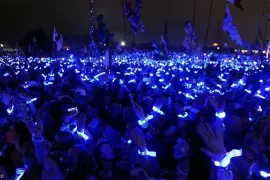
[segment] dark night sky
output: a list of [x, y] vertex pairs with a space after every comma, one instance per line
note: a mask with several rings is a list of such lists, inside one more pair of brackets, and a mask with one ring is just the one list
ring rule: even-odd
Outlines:
[[[33, 28], [43, 28], [48, 34], [52, 32], [52, 27], [56, 26], [57, 30], [66, 34], [88, 34], [90, 21], [89, 19], [90, 0], [4, 0], [0, 0], [0, 40], [12, 40], [21, 39], [24, 33]], [[142, 10], [142, 17], [147, 31], [143, 34], [138, 34], [136, 42], [147, 42], [154, 39], [159, 40], [160, 35], [164, 30], [164, 20], [167, 16], [168, 22], [169, 40], [173, 43], [181, 44], [184, 36], [184, 30], [183, 32], [184, 23], [187, 19], [191, 19], [192, 15], [194, 0], [142, 0], [143, 5]], [[243, 4], [245, 11], [243, 12], [231, 6], [231, 10], [234, 18], [234, 24], [238, 27], [243, 38], [250, 42], [254, 42], [256, 27], [262, 12], [264, 0], [244, 0]], [[103, 13], [108, 26], [112, 32], [116, 34], [115, 40], [120, 40], [124, 38], [122, 8], [121, 0], [96, 0], [95, 7], [95, 15]], [[198, 0], [196, 15], [195, 30], [201, 42], [203, 42], [206, 31], [210, 0]], [[209, 43], [214, 41], [217, 36], [217, 32], [218, 22], [223, 20], [225, 5], [225, 0], [214, 0], [210, 31]], [[128, 27], [129, 35], [129, 39], [132, 39], [131, 31]], [[268, 40], [270, 33], [270, 25], [269, 23], [268, 34]]]

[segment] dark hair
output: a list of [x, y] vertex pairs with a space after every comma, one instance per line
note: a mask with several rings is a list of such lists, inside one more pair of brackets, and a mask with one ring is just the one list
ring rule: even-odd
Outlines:
[[17, 135], [19, 135], [20, 139], [19, 137], [19, 142], [20, 148], [21, 148], [28, 143], [32, 142], [32, 133], [31, 135], [30, 131], [27, 126], [24, 122], [20, 121], [21, 122], [17, 122], [13, 124], [14, 129], [15, 128]]
[[79, 154], [78, 155], [78, 161], [76, 166], [73, 172], [74, 172], [73, 177], [75, 179], [87, 179], [87, 176], [90, 174], [94, 175], [97, 169], [96, 166], [94, 162], [91, 154], [84, 150], [80, 150]]
[[[15, 165], [11, 159], [7, 157], [0, 157], [0, 165], [6, 172], [9, 178], [13, 178], [14, 177], [16, 173], [16, 169]], [[1, 171], [0, 173], [2, 173]]]

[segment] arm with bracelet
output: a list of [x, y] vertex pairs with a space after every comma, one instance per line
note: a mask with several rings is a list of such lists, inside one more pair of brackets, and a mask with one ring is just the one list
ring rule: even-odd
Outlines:
[[211, 175], [210, 180], [229, 180], [233, 179], [233, 175], [231, 171], [227, 168], [230, 162], [231, 158], [239, 156], [243, 155], [242, 154], [242, 150], [232, 150], [231, 152], [227, 152], [224, 144], [223, 129], [223, 124], [221, 119], [216, 119], [218, 120], [214, 124], [204, 123], [200, 123], [197, 127], [197, 132], [206, 144], [206, 148], [201, 148], [201, 151], [205, 154], [212, 159], [213, 163], [211, 171]]

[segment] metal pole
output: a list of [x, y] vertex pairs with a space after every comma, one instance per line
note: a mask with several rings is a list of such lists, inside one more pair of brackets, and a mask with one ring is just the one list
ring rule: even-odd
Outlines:
[[268, 5], [268, 11], [266, 12], [268, 12], [266, 20], [265, 30], [264, 34], [263, 47], [265, 47], [267, 43], [266, 40], [267, 36], [266, 38], [266, 35], [268, 27], [268, 22], [269, 24], [268, 20], [268, 16], [270, 12], [270, 0], [269, 0]]
[[213, 4], [213, 0], [211, 0], [210, 3], [210, 8], [208, 17], [208, 21], [207, 25], [206, 34], [205, 40], [204, 47], [207, 45], [208, 35], [209, 28], [210, 24], [211, 17]]
[[254, 44], [256, 44], [257, 37], [258, 35], [258, 31], [262, 23], [263, 17], [267, 3], [267, 0], [265, 0], [263, 7], [262, 13], [261, 16], [257, 29], [255, 37]]
[[192, 38], [194, 31], [194, 27], [196, 14], [196, 10], [197, 0], [194, 0], [193, 12], [192, 23], [192, 30], [190, 44], [190, 52], [188, 53], [191, 53], [191, 46], [192, 40], [193, 36]]
[[124, 11], [123, 4], [123, 0], [119, 0], [121, 1], [121, 5], [123, 10], [122, 17], [123, 15], [123, 21], [124, 35], [125, 41], [127, 41], [127, 35], [126, 22], [126, 17]]
[[90, 3], [90, 35], [89, 33], [90, 37], [90, 43], [89, 48], [90, 46], [89, 50], [89, 54], [91, 51], [91, 56], [94, 57], [94, 47], [93, 49], [94, 43], [94, 21], [93, 23], [94, 19], [94, 0], [91, 0]]

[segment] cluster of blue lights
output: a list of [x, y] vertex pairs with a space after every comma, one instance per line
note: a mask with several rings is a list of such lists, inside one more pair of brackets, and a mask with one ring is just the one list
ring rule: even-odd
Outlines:
[[[23, 74], [31, 72], [35, 73], [40, 77], [39, 81], [34, 83], [29, 81], [23, 82], [22, 87], [26, 89], [35, 86], [50, 86], [54, 85], [56, 78], [64, 78], [67, 72], [73, 71], [81, 81], [87, 84], [95, 83], [101, 85], [112, 83], [117, 83], [125, 88], [134, 83], [139, 88], [144, 84], [149, 89], [162, 94], [173, 94], [177, 96], [182, 96], [189, 101], [193, 101], [203, 93], [208, 93], [217, 96], [233, 91], [237, 90], [255, 98], [262, 100], [269, 100], [270, 82], [266, 77], [258, 80], [259, 87], [258, 87], [246, 80], [255, 75], [263, 74], [263, 70], [268, 67], [269, 59], [262, 59], [258, 56], [248, 56], [244, 54], [237, 55], [233, 54], [226, 54], [206, 53], [202, 56], [190, 55], [183, 53], [169, 53], [170, 60], [154, 60], [152, 52], [141, 52], [113, 56], [113, 66], [118, 67], [116, 71], [108, 70], [103, 64], [103, 56], [99, 59], [92, 58], [75, 60], [72, 54], [67, 58], [28, 58], [27, 62], [21, 58], [4, 57], [0, 57], [0, 66], [3, 67], [7, 66], [11, 67], [12, 71], [3, 72], [2, 76], [7, 78], [12, 77], [20, 78]], [[147, 127], [147, 122], [155, 120], [157, 116], [165, 116], [165, 114], [161, 109], [164, 103], [170, 104], [172, 100], [168, 97], [168, 102], [160, 103], [155, 104], [152, 108], [152, 112], [138, 120], [138, 124], [144, 128]], [[241, 155], [240, 151], [234, 151], [235, 153], [229, 153], [222, 162], [214, 162], [218, 166], [227, 166], [230, 158]], [[216, 74], [212, 79], [208, 78], [203, 74], [210, 64]], [[90, 139], [83, 130], [78, 132], [77, 127], [70, 131], [86, 140]], [[231, 74], [232, 71], [242, 73], [240, 77], [230, 84]], [[185, 119], [188, 117], [189, 113], [185, 111], [177, 113], [178, 118]], [[156, 156], [155, 152], [151, 152], [147, 150], [143, 152], [139, 151], [140, 155]], [[223, 120], [226, 116], [226, 112], [217, 112], [216, 117]], [[31, 99], [26, 100], [26, 104], [31, 104], [38, 100], [32, 96]], [[14, 105], [10, 105], [7, 111], [11, 115], [14, 110]], [[257, 106], [257, 112], [263, 112], [262, 106]], [[131, 139], [126, 142], [131, 144]], [[53, 68], [56, 64], [59, 68]], [[196, 111], [190, 108], [190, 112]]]

